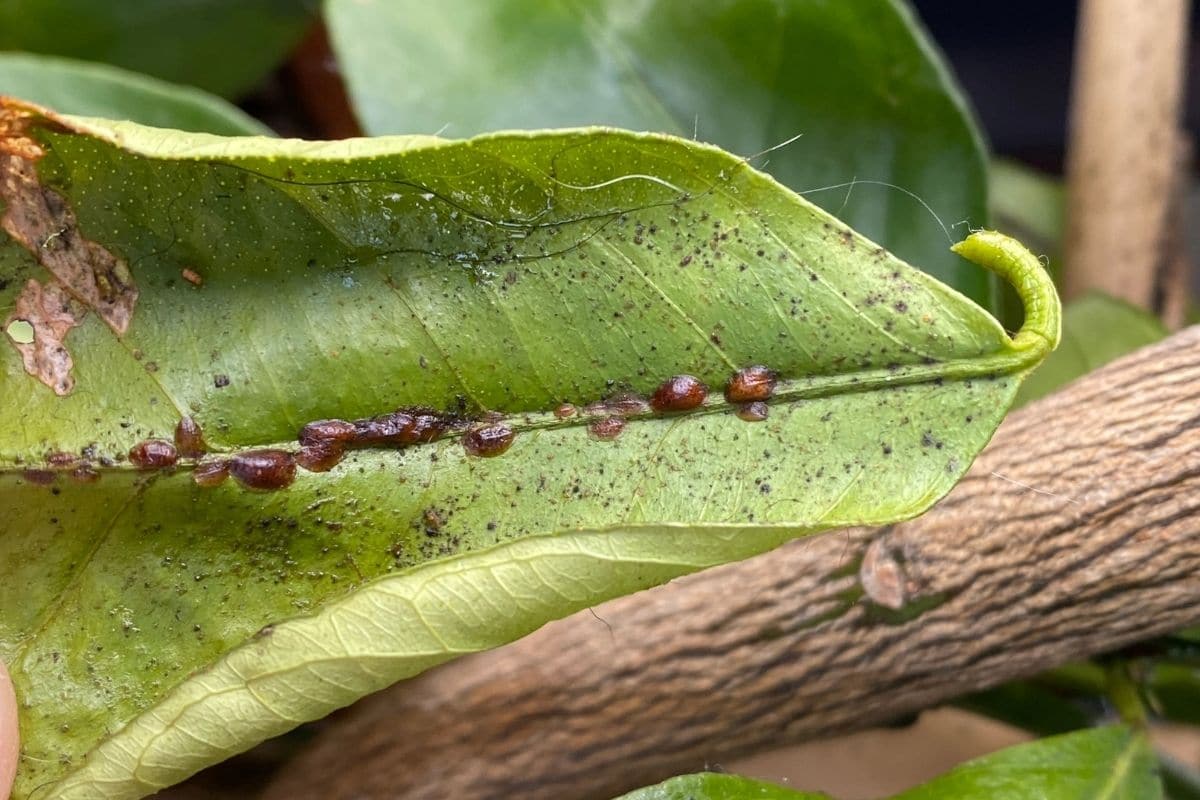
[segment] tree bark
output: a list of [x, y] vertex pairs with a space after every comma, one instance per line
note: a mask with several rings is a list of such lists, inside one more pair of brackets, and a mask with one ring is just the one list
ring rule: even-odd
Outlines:
[[509, 647], [462, 659], [359, 703], [320, 735], [266, 791], [267, 800], [333, 798], [608, 798], [631, 788], [768, 748], [879, 724], [945, 700], [1197, 622], [1200, 612], [1200, 325], [1121, 360], [1012, 415], [955, 490], [926, 516], [883, 529], [856, 529], [799, 541], [763, 556], [673, 582], [552, 624]]
[[1072, 99], [1067, 169], [1067, 212], [1065, 294], [1070, 298], [1093, 288], [1159, 313], [1177, 286], [1169, 283], [1169, 230], [1174, 204], [1180, 202], [1176, 176], [1184, 166], [1180, 159], [1182, 94], [1185, 72], [1189, 0], [1083, 0], [1080, 5]]

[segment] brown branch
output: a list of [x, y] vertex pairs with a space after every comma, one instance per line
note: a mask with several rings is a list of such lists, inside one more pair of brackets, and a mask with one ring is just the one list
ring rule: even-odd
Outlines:
[[1176, 174], [1180, 168], [1179, 145], [1189, 0], [1083, 0], [1080, 5], [1067, 168], [1067, 215], [1065, 289], [1069, 298], [1094, 288], [1157, 312], [1161, 303], [1172, 204], [1177, 203]]
[[1200, 621], [1200, 325], [1122, 360], [1011, 416], [959, 486], [939, 506], [918, 520], [881, 530], [857, 529], [800, 541], [758, 558], [696, 575], [554, 623], [509, 647], [457, 661], [364, 701], [331, 724], [267, 791], [267, 800], [332, 798], [606, 798], [638, 785], [771, 747], [869, 726], [973, 691]]

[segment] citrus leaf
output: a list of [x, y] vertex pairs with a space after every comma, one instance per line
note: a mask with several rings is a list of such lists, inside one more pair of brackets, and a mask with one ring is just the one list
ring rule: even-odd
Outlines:
[[786, 185], [806, 195], [856, 229], [986, 306], [994, 302], [993, 282], [946, 250], [950, 235], [938, 224], [987, 224], [985, 149], [967, 103], [933, 43], [903, 0], [787, 0], [707, 0], [701, 4], [656, 0], [568, 0], [549, 4], [535, 0], [444, 0], [326, 0], [325, 17], [359, 122], [368, 133], [444, 132], [459, 137], [501, 129], [606, 124], [706, 140], [735, 153], [756, 154], [801, 134], [799, 141], [773, 152], [763, 167]]
[[[1156, 761], [1145, 735], [1120, 726], [1071, 733], [1018, 745], [966, 763], [921, 786], [895, 796], [892, 800], [963, 800], [971, 798], [1001, 800], [1162, 800], [1162, 789], [1156, 771]], [[817, 800], [827, 796], [803, 793], [762, 782], [727, 775], [699, 774], [678, 777], [622, 796], [619, 800]]]
[[271, 130], [231, 104], [197, 89], [176, 85], [107, 65], [25, 53], [0, 53], [0, 94], [33, 102], [62, 113], [130, 120], [147, 125], [223, 135], [271, 135]]
[[953, 800], [970, 797], [984, 797], [995, 800], [1162, 800], [1162, 789], [1157, 773], [1157, 762], [1145, 734], [1125, 727], [1115, 726], [1061, 735], [1015, 746], [966, 763], [922, 786], [897, 796], [894, 800]]
[[1022, 379], [1058, 341], [1058, 301], [1035, 257], [999, 234], [975, 233], [957, 250], [1011, 280], [1026, 301], [1027, 325], [1012, 339], [987, 313], [724, 151], [668, 136], [597, 129], [498, 134], [457, 142], [415, 136], [327, 143], [213, 137], [52, 115], [8, 101], [0, 118], [5, 231], [0, 257], [0, 500], [9, 511], [0, 524], [0, 648], [22, 701], [23, 750], [16, 797], [139, 797], [260, 740], [456, 655], [498, 645], [582, 607], [829, 528], [914, 517], [950, 489], [992, 434]]
[[0, 4], [0, 50], [20, 50], [105, 63], [179, 83], [189, 84], [230, 98], [251, 89], [286, 56], [312, 22], [317, 0], [123, 0], [109, 3], [92, 0], [6, 0]]
[[697, 773], [673, 778], [656, 785], [639, 789], [621, 796], [618, 800], [829, 800], [828, 795], [796, 791], [775, 785], [732, 775], [713, 773]]

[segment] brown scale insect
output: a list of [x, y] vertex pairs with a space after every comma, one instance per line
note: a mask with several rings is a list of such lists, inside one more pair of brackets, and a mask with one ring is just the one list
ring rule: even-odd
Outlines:
[[577, 409], [572, 403], [563, 403], [554, 410], [554, 416], [560, 419], [565, 419], [575, 415]]
[[758, 422], [767, 419], [769, 412], [769, 407], [766, 403], [759, 401], [743, 404], [738, 409], [736, 413], [739, 418], [748, 422]]
[[619, 416], [609, 416], [593, 422], [588, 426], [588, 434], [595, 439], [607, 441], [616, 439], [623, 431], [626, 426], [626, 420]]
[[302, 445], [301, 449], [296, 455], [296, 461], [299, 466], [311, 472], [327, 472], [339, 464], [345, 455], [345, 446], [342, 442], [335, 440], [324, 440]]
[[239, 483], [248, 488], [263, 490], [275, 490], [285, 488], [294, 481], [296, 472], [296, 460], [290, 452], [274, 449], [249, 450], [234, 456], [228, 461], [228, 471]]
[[631, 416], [648, 413], [652, 406], [641, 396], [631, 393], [623, 393], [612, 397], [605, 401], [604, 405], [607, 410], [614, 414], [625, 416]]
[[597, 415], [607, 413], [609, 409], [605, 401], [597, 401], [586, 405], [583, 409], [583, 413], [586, 415]]
[[58, 476], [56, 472], [51, 470], [45, 469], [29, 468], [22, 471], [22, 477], [27, 481], [32, 484], [48, 486], [54, 484], [57, 480]]
[[498, 423], [483, 427], [471, 429], [463, 437], [463, 444], [468, 456], [492, 457], [500, 455], [509, 449], [515, 437], [515, 433], [508, 425]]
[[139, 469], [144, 470], [167, 468], [175, 465], [178, 459], [178, 453], [174, 445], [164, 440], [158, 439], [151, 439], [139, 443], [130, 449], [128, 456], [131, 463]]
[[427, 443], [437, 440], [450, 426], [450, 421], [446, 418], [433, 413], [417, 413], [414, 417], [414, 423], [410, 433], [411, 441], [406, 443]]
[[205, 461], [196, 465], [191, 476], [195, 484], [202, 487], [212, 487], [222, 484], [229, 476], [229, 462], [224, 459]]
[[659, 412], [670, 412], [690, 410], [701, 406], [707, 396], [707, 387], [696, 377], [689, 375], [678, 375], [669, 379], [659, 386], [651, 398], [650, 405], [653, 410]]
[[730, 378], [725, 389], [725, 397], [731, 403], [747, 403], [767, 400], [772, 396], [777, 382], [777, 373], [763, 365], [755, 365], [741, 369]]
[[299, 433], [299, 441], [302, 446], [306, 446], [333, 442], [346, 443], [354, 440], [358, 433], [358, 427], [353, 423], [338, 419], [329, 419], [311, 422], [305, 425]]
[[353, 422], [356, 432], [352, 442], [361, 445], [376, 445], [380, 444], [405, 445], [433, 441], [441, 436], [449, 426], [448, 420], [436, 413], [425, 409], [402, 409], [392, 413]]
[[76, 466], [81, 460], [79, 457], [71, 453], [63, 452], [50, 452], [46, 458], [47, 462], [52, 468], [59, 469], [64, 469]]
[[179, 455], [186, 458], [200, 458], [208, 449], [200, 426], [191, 416], [183, 416], [174, 430], [174, 444]]

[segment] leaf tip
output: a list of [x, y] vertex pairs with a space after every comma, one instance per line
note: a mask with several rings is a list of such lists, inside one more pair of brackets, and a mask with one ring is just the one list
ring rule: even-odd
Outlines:
[[974, 232], [964, 240], [952, 246], [952, 251], [1000, 276], [1010, 283], [1019, 295], [1024, 311], [1024, 323], [1012, 340], [1014, 348], [1028, 355], [1032, 366], [1057, 347], [1061, 338], [1061, 304], [1052, 280], [1039, 258], [1018, 241], [996, 231], [983, 230]]

